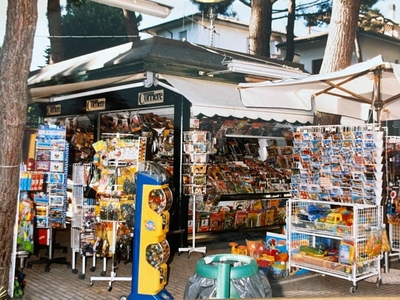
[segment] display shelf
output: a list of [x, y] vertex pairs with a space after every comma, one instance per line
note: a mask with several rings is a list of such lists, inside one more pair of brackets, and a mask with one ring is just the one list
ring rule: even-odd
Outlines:
[[239, 194], [219, 195], [214, 200], [215, 204], [211, 206], [200, 204], [201, 210], [198, 203], [192, 209], [197, 209], [196, 215], [196, 219], [193, 218], [189, 224], [189, 234], [195, 228], [197, 234], [202, 234], [210, 232], [215, 233], [241, 229], [246, 230], [253, 228], [264, 229], [272, 228], [270, 226], [278, 226], [282, 227], [285, 223], [285, 214], [286, 200], [290, 197], [290, 193], [285, 191], [279, 192], [276, 191], [268, 193]]
[[[207, 187], [203, 203], [198, 203], [197, 213], [201, 219], [200, 223], [206, 218], [205, 214], [210, 214], [210, 228], [203, 225], [196, 226], [195, 230], [200, 233], [206, 231], [221, 231], [238, 227], [247, 228], [267, 226], [274, 224], [284, 224], [285, 201], [290, 195], [290, 168], [292, 164], [292, 148], [288, 146], [284, 147], [273, 147], [267, 148], [245, 145], [249, 156], [243, 154], [238, 143], [232, 142], [229, 146], [230, 151], [235, 153], [236, 157], [242, 155], [244, 160], [230, 161], [218, 155], [210, 157], [210, 161], [207, 166]], [[222, 219], [223, 226], [213, 226], [221, 221], [211, 219]], [[265, 161], [255, 159], [257, 155], [264, 156]], [[197, 223], [190, 219], [190, 225]], [[238, 223], [239, 219], [246, 222]], [[183, 168], [185, 177], [185, 162]], [[191, 179], [187, 179], [190, 185]]]
[[239, 200], [265, 199], [268, 200], [279, 198], [290, 197], [290, 191], [265, 191], [267, 192], [257, 193], [236, 194], [220, 194], [219, 197], [220, 197], [220, 201]]
[[[289, 200], [288, 205], [288, 222], [287, 226], [288, 234], [288, 244], [289, 262], [288, 266], [291, 268], [295, 267], [302, 268], [316, 272], [337, 277], [351, 281], [353, 284], [351, 289], [352, 294], [356, 290], [358, 281], [373, 276], [378, 276], [377, 282], [380, 286], [381, 274], [381, 268], [380, 261], [382, 257], [381, 253], [381, 239], [383, 219], [383, 210], [380, 206], [349, 204], [343, 205], [348, 209], [353, 211], [351, 225], [346, 226], [346, 233], [338, 232], [342, 225], [325, 222], [309, 221], [305, 227], [298, 226], [298, 218], [297, 214], [303, 209], [310, 205], [321, 204], [310, 200]], [[340, 207], [342, 203], [324, 203], [332, 212], [336, 208]], [[317, 229], [316, 223], [326, 226], [329, 229]], [[334, 253], [337, 251], [336, 254], [327, 255], [328, 251]], [[315, 249], [324, 249], [317, 253]]]
[[254, 135], [250, 135], [232, 134], [226, 134], [224, 135], [228, 138], [237, 138], [254, 139], [259, 139], [276, 140], [285, 140], [285, 138], [284, 137], [276, 136], [265, 136], [259, 135], [261, 136]]
[[[196, 230], [192, 229], [192, 233], [191, 240], [192, 241], [191, 246], [185, 247], [180, 247], [178, 250], [178, 255], [179, 255], [183, 252], [187, 252], [187, 256], [190, 257], [192, 253], [196, 252], [198, 253], [202, 253], [203, 257], [206, 255], [207, 251], [205, 246], [197, 246], [196, 248]], [[192, 215], [192, 224], [196, 224], [197, 220], [195, 210], [196, 212], [196, 201], [192, 201], [192, 213], [193, 211]]]
[[381, 262], [383, 250], [382, 245], [384, 229], [382, 199], [383, 182], [382, 161], [383, 138], [384, 132], [374, 124], [354, 126], [314, 126], [300, 127], [294, 134], [293, 148], [296, 160], [292, 167], [291, 186], [291, 197], [287, 203], [287, 223], [289, 260], [288, 269], [296, 267], [352, 281], [350, 292], [354, 293], [357, 288], [357, 282], [372, 276], [377, 276], [377, 286], [381, 285]]

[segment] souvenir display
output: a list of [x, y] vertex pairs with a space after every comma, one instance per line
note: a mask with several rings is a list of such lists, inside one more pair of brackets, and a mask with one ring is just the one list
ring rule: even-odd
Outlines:
[[69, 145], [66, 140], [66, 127], [54, 125], [39, 125], [35, 153], [35, 172], [22, 174], [22, 184], [29, 184], [31, 181], [31, 188], [36, 191], [34, 198], [36, 213], [36, 226], [39, 228], [64, 228], [66, 220], [67, 200], [67, 185], [68, 163]]
[[100, 135], [115, 135], [118, 133], [123, 136], [128, 134], [136, 138], [140, 136], [145, 137], [147, 141], [147, 158], [153, 160], [160, 160], [164, 164], [169, 163], [168, 158], [173, 156], [173, 119], [167, 117], [163, 117], [148, 111], [122, 111], [105, 113], [100, 115]]
[[207, 182], [206, 178], [207, 174], [207, 165], [210, 147], [209, 139], [210, 141], [209, 133], [204, 131], [199, 131], [190, 131], [184, 132], [183, 155], [184, 174], [183, 173], [184, 182], [183, 189], [185, 194], [190, 195], [206, 195], [206, 186]]
[[34, 241], [33, 237], [34, 229], [34, 207], [32, 199], [29, 197], [28, 192], [21, 190], [19, 203], [18, 216], [18, 222], [17, 245], [17, 251], [26, 251], [33, 254], [34, 246]]
[[[73, 164], [73, 193], [72, 206], [73, 210], [71, 246], [73, 250], [73, 273], [79, 273], [75, 266], [75, 253], [82, 253], [83, 265], [82, 272], [79, 276], [80, 280], [85, 278], [85, 258], [92, 257], [93, 264], [90, 271], [96, 270], [96, 259], [113, 259], [111, 277], [102, 277], [106, 274], [105, 263], [99, 277], [91, 277], [91, 285], [95, 281], [101, 280], [109, 281], [109, 290], [112, 290], [112, 281], [128, 281], [128, 277], [116, 277], [116, 267], [114, 261], [131, 261], [131, 248], [134, 217], [134, 203], [136, 191], [136, 171], [138, 163], [145, 160], [146, 150], [146, 138], [141, 137], [137, 138], [127, 134], [104, 134], [104, 139], [98, 141], [92, 145], [95, 151], [93, 163], [85, 164]], [[93, 196], [87, 191], [93, 191]]]
[[376, 275], [378, 286], [381, 282], [381, 262], [383, 249], [382, 245], [384, 228], [382, 202], [382, 177], [383, 131], [375, 124], [355, 126], [330, 126], [326, 127], [314, 126], [299, 127], [294, 135], [293, 148], [296, 158], [292, 166], [291, 198], [288, 202], [288, 214], [287, 222], [289, 262], [288, 263], [288, 273], [291, 268], [300, 268], [349, 280], [352, 284], [350, 291], [354, 294], [359, 280]]
[[292, 168], [291, 184], [292, 198], [297, 199], [310, 199], [333, 202], [380, 205], [382, 200], [382, 191], [383, 173], [382, 169], [383, 149], [383, 132], [377, 131], [372, 125], [361, 130], [356, 128], [351, 131], [340, 126], [322, 127], [300, 127], [294, 135], [293, 146], [293, 151], [295, 155], [295, 161]]
[[[183, 155], [183, 164], [184, 168], [183, 181], [184, 182], [183, 189], [184, 194], [189, 195], [189, 210], [190, 214], [188, 222], [188, 227], [192, 236], [192, 246], [178, 249], [179, 253], [183, 252], [187, 252], [189, 257], [194, 252], [206, 253], [206, 247], [196, 247], [195, 242], [195, 235], [197, 231], [210, 231], [210, 219], [208, 213], [204, 214], [196, 212], [202, 207], [197, 206], [196, 203], [203, 203], [206, 192], [207, 184], [207, 163], [209, 158], [210, 148], [210, 137], [209, 132], [192, 129], [194, 130], [184, 132]], [[197, 122], [192, 121], [191, 124], [197, 124]]]
[[[188, 232], [192, 233], [193, 227], [196, 232], [212, 231], [239, 228], [246, 228], [285, 223], [285, 205], [290, 188], [290, 180], [293, 157], [293, 150], [289, 143], [284, 142], [278, 146], [275, 140], [280, 137], [273, 137], [277, 131], [275, 122], [252, 122], [246, 119], [240, 120], [217, 118], [202, 118], [197, 129], [184, 133], [183, 158], [183, 181], [184, 193], [191, 196], [189, 202], [189, 212], [191, 213], [194, 202], [199, 215], [193, 219], [193, 214], [189, 214], [188, 225]], [[205, 147], [202, 143], [204, 136], [203, 132], [207, 132], [210, 141], [207, 156], [203, 152]], [[222, 218], [222, 224], [214, 226], [215, 213]], [[242, 204], [247, 203], [247, 205], [235, 205], [235, 203]]]

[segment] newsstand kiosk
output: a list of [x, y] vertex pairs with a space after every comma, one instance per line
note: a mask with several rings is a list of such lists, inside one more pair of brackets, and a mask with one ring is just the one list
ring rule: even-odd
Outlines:
[[129, 300], [148, 299], [173, 299], [172, 295], [164, 288], [167, 282], [167, 261], [170, 255], [170, 248], [166, 236], [169, 229], [169, 222], [170, 216], [168, 211], [172, 203], [173, 196], [168, 183], [168, 173], [160, 166], [153, 162], [138, 163], [136, 200], [135, 205], [135, 223], [133, 243], [132, 278], [131, 293], [128, 298]]

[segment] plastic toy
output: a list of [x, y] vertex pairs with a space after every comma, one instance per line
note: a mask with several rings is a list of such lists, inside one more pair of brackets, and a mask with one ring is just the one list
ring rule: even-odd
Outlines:
[[247, 246], [243, 245], [239, 245], [238, 243], [234, 242], [230, 242], [229, 245], [231, 248], [231, 254], [237, 254], [244, 255], [248, 255], [247, 248]]

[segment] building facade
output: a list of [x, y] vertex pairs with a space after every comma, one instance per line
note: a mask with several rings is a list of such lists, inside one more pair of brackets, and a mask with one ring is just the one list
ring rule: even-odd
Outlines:
[[[177, 19], [158, 25], [142, 29], [140, 33], [147, 33], [153, 36], [159, 36], [176, 40], [187, 41], [192, 43], [245, 53], [249, 53], [249, 29], [248, 24], [242, 22], [235, 19], [221, 16], [209, 16], [198, 13]], [[273, 31], [271, 36], [270, 47], [271, 58], [281, 58], [280, 49], [276, 46], [286, 40], [286, 34], [282, 32]]]

